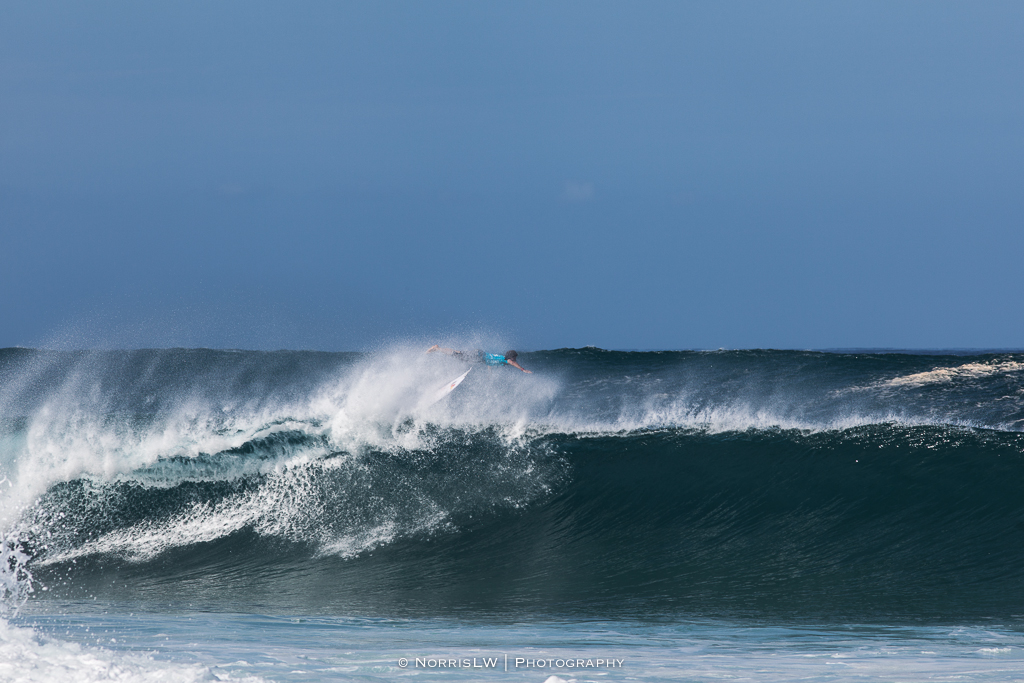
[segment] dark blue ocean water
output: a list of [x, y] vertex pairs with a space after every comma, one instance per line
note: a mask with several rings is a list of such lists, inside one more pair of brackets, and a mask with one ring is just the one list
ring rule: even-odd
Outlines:
[[0, 518], [4, 539], [0, 680], [48, 680], [64, 670], [83, 680], [387, 680], [416, 675], [438, 680], [698, 680], [729, 677], [767, 680], [1020, 679], [1024, 670], [1024, 354], [775, 351], [633, 352], [575, 349], [521, 353], [519, 361], [535, 374], [476, 366], [451, 396], [432, 404], [437, 390], [468, 367], [453, 358], [398, 345], [367, 354], [188, 350], [81, 352], [0, 349]]

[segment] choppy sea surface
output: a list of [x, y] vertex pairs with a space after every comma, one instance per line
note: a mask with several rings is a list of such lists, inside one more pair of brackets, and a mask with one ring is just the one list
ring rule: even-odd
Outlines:
[[1024, 680], [1024, 353], [728, 351], [618, 352], [590, 348], [521, 353], [518, 360], [534, 374], [476, 365], [453, 393], [434, 403], [438, 389], [467, 369], [459, 359], [397, 344], [371, 353], [264, 352], [191, 349], [68, 352], [0, 349], [0, 681], [316, 681], [463, 680], [665, 681]]

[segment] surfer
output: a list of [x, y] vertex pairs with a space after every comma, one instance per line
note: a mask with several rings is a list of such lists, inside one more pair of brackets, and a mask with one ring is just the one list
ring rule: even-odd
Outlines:
[[466, 362], [471, 362], [483, 363], [489, 366], [510, 365], [528, 374], [532, 374], [532, 371], [527, 370], [520, 365], [516, 360], [518, 353], [514, 350], [509, 350], [504, 355], [488, 353], [478, 350], [474, 352], [465, 352], [453, 349], [443, 348], [436, 344], [428, 349], [426, 353], [437, 352], [441, 352], [450, 355]]

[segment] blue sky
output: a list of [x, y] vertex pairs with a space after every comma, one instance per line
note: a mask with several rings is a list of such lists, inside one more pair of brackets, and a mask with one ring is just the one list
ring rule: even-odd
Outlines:
[[0, 18], [0, 346], [30, 345], [358, 349], [395, 339], [486, 333], [523, 349], [594, 345], [610, 348], [1024, 347], [1024, 4], [1013, 2], [607, 2], [125, 3], [4, 2]]

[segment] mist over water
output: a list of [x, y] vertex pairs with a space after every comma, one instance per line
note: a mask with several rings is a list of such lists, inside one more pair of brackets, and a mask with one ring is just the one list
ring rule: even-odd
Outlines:
[[0, 519], [3, 525], [5, 605], [73, 605], [96, 599], [134, 611], [196, 609], [233, 613], [346, 615], [374, 618], [570, 619], [715, 619], [812, 623], [940, 623], [1024, 615], [1024, 354], [931, 355], [770, 351], [638, 352], [568, 349], [520, 354], [531, 374], [477, 365], [452, 394], [435, 403], [436, 391], [468, 368], [457, 359], [398, 344], [369, 354], [187, 350], [60, 352], [14, 349], [0, 350]]

